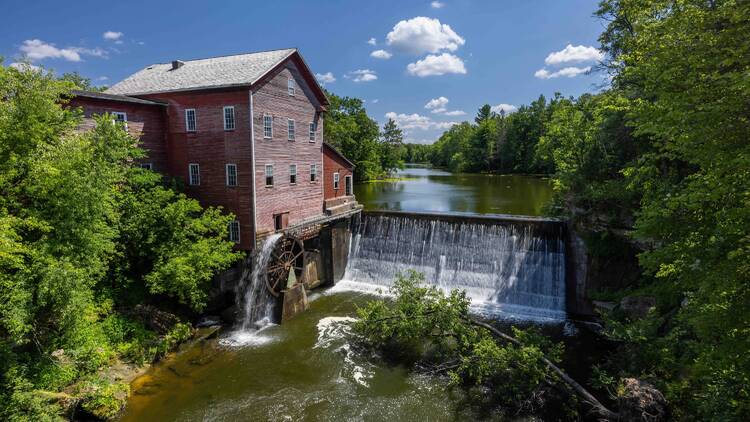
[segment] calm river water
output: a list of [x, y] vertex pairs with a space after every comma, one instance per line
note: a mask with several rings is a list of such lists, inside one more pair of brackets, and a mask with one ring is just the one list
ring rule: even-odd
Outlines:
[[355, 193], [358, 201], [364, 205], [366, 209], [379, 209], [411, 211], [456, 212], [495, 214], [541, 215], [543, 207], [549, 202], [552, 196], [552, 188], [549, 179], [531, 176], [509, 175], [457, 174], [431, 168], [416, 166], [409, 166], [396, 174], [401, 180], [394, 182], [380, 182], [364, 183], [355, 185]]
[[[475, 420], [478, 416], [461, 395], [460, 389], [449, 390], [446, 381], [412, 373], [401, 367], [375, 364], [373, 360], [352, 351], [346, 337], [347, 323], [355, 314], [356, 306], [363, 304], [373, 296], [334, 287], [328, 291], [314, 293], [309, 310], [281, 326], [271, 326], [251, 336], [226, 330], [219, 338], [195, 344], [156, 366], [132, 384], [132, 396], [122, 417], [123, 421], [436, 421]], [[552, 197], [548, 180], [521, 176], [457, 175], [426, 168], [409, 168], [398, 174], [403, 180], [393, 183], [370, 183], [356, 186], [356, 196], [366, 207], [405, 210], [539, 215], [543, 206]]]

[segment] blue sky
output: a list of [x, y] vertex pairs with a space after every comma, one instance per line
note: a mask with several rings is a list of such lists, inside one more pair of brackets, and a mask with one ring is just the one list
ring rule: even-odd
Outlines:
[[54, 69], [57, 73], [76, 71], [100, 84], [111, 84], [152, 63], [156, 63], [297, 46], [315, 73], [333, 76], [323, 85], [336, 94], [363, 98], [369, 114], [381, 123], [393, 116], [407, 132], [407, 140], [425, 143], [433, 142], [451, 123], [474, 118], [477, 108], [486, 103], [503, 109], [528, 103], [541, 94], [549, 96], [556, 92], [572, 96], [597, 90], [604, 79], [602, 75], [582, 73], [601, 56], [596, 47], [602, 23], [592, 16], [596, 8], [596, 0], [473, 1], [469, 0], [333, 1], [152, 1], [103, 2], [99, 1], [4, 1], [0, 30], [0, 53], [8, 65], [25, 55], [35, 64]]

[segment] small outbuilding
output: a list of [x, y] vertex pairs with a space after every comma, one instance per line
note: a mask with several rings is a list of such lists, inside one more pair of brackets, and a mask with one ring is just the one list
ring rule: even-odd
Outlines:
[[328, 215], [335, 213], [337, 209], [350, 209], [352, 205], [356, 203], [353, 190], [353, 177], [355, 165], [335, 148], [331, 145], [323, 142], [323, 177], [324, 189], [325, 209]]

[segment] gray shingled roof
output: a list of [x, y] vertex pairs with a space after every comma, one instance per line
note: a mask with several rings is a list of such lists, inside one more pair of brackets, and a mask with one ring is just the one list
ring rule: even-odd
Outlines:
[[134, 103], [138, 104], [155, 105], [166, 106], [167, 103], [156, 101], [148, 100], [120, 95], [109, 94], [101, 92], [89, 91], [75, 90], [71, 90], [72, 94], [79, 97], [84, 97], [105, 100]]
[[195, 60], [184, 61], [182, 66], [173, 70], [171, 63], [150, 65], [106, 90], [106, 94], [138, 95], [151, 93], [247, 85], [253, 84], [276, 65], [294, 53], [297, 49], [284, 49], [270, 51]]

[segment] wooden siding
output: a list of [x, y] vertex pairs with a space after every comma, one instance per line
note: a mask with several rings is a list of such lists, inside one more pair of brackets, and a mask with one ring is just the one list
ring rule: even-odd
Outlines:
[[[324, 175], [323, 179], [325, 188], [325, 199], [329, 199], [346, 196], [345, 189], [345, 176], [352, 176], [353, 180], [353, 169], [351, 165], [330, 149], [326, 147], [327, 148], [323, 148], [324, 171]], [[339, 185], [339, 189], [334, 189], [334, 181], [333, 174], [338, 172], [340, 174]]]

